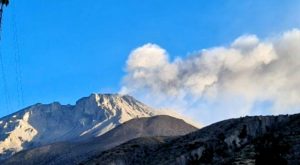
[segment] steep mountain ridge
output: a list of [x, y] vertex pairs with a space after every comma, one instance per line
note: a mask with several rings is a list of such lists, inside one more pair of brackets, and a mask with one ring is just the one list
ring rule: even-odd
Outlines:
[[155, 116], [153, 109], [136, 100], [132, 97], [127, 95], [109, 94], [93, 94], [77, 101], [75, 105], [61, 105], [60, 103], [56, 102], [49, 104], [36, 104], [26, 108], [13, 114], [0, 119], [0, 160], [8, 157], [22, 150], [60, 141], [74, 141], [87, 139], [92, 137], [96, 137], [101, 135], [112, 129], [118, 125], [134, 118]]

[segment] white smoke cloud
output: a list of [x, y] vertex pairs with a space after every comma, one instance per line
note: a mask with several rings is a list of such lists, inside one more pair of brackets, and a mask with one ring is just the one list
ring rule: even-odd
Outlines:
[[260, 40], [256, 35], [245, 35], [238, 38], [230, 45], [225, 47], [215, 47], [199, 51], [199, 52], [186, 58], [182, 58], [178, 57], [171, 61], [166, 50], [154, 44], [147, 44], [132, 51], [128, 59], [126, 69], [127, 74], [124, 78], [121, 93], [131, 94], [149, 103], [162, 107], [168, 107], [180, 110], [180, 112], [187, 114], [205, 123], [210, 123], [214, 121], [231, 117], [238, 117], [243, 115], [260, 114], [269, 114], [294, 113], [299, 111], [300, 103], [300, 30], [295, 29], [279, 35], [271, 39]]

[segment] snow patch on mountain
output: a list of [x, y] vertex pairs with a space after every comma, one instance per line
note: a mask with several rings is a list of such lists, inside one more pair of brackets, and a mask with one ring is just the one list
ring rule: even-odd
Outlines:
[[[8, 125], [15, 125], [13, 130], [9, 131], [10, 130], [7, 130], [5, 138], [1, 138], [4, 140], [0, 142], [0, 153], [5, 155], [9, 151], [14, 153], [19, 151], [23, 149], [23, 144], [32, 140], [37, 134], [37, 130], [32, 127], [28, 122], [30, 116], [29, 112], [26, 112], [23, 117], [22, 119], [13, 120], [9, 120], [9, 122], [5, 122], [1, 121], [1, 128], [4, 123], [4, 127], [2, 127], [8, 129]], [[16, 115], [14, 115], [13, 118], [16, 118]]]

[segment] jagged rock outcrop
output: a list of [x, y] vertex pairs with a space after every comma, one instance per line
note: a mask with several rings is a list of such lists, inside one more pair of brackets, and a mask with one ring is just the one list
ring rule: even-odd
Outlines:
[[83, 98], [77, 101], [75, 105], [61, 105], [60, 103], [56, 102], [49, 104], [37, 104], [24, 109], [13, 114], [0, 119], [0, 160], [6, 159], [15, 153], [23, 150], [56, 142], [67, 141], [79, 141], [99, 136], [114, 128], [118, 125], [134, 118], [155, 116], [155, 112], [151, 108], [136, 100], [132, 97], [127, 95], [107, 94], [93, 94], [88, 97]]
[[98, 163], [103, 164], [125, 165], [142, 164], [176, 164], [180, 165], [195, 164], [259, 164], [263, 165], [272, 164], [298, 164], [300, 160], [300, 114], [294, 115], [266, 116], [247, 117], [236, 119], [232, 119], [213, 124], [198, 131], [177, 138], [157, 137], [135, 139], [109, 150], [103, 152], [87, 161], [82, 162], [82, 164], [94, 165]]

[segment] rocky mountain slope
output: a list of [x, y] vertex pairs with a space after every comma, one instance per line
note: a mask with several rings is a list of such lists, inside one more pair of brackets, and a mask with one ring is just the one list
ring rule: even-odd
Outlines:
[[49, 164], [53, 165], [66, 164], [77, 164], [89, 158], [99, 154], [103, 151], [111, 148], [121, 144], [129, 140], [140, 137], [165, 136], [180, 136], [197, 130], [198, 129], [186, 123], [182, 120], [178, 119], [168, 116], [157, 116], [146, 118], [139, 118], [133, 119], [124, 123], [120, 125], [103, 135], [99, 137], [88, 140], [90, 141], [72, 143], [68, 142], [62, 143], [57, 143], [36, 148], [29, 150], [23, 151], [16, 154], [6, 161], [1, 164], [6, 165], [12, 165], [16, 164], [29, 165], [42, 165]]
[[176, 164], [180, 165], [199, 164], [237, 164], [241, 165], [246, 164], [270, 165], [299, 164], [300, 160], [300, 114], [294, 115], [266, 116], [247, 117], [236, 119], [232, 119], [213, 124], [200, 130], [177, 138], [159, 137], [145, 137], [132, 140], [114, 148], [103, 152], [91, 158], [87, 161], [83, 161], [81, 164], [93, 165], [100, 164], [122, 165], [147, 164], [151, 165], [162, 164]]
[[134, 118], [145, 117], [150, 117], [155, 115], [154, 111], [149, 107], [131, 97], [126, 95], [108, 94], [93, 94], [88, 97], [83, 98], [77, 101], [75, 105], [62, 105], [57, 102], [49, 104], [37, 104], [24, 109], [13, 114], [0, 119], [0, 160], [6, 159], [15, 153], [22, 150], [57, 142], [66, 141], [78, 141], [100, 136], [122, 123]]

